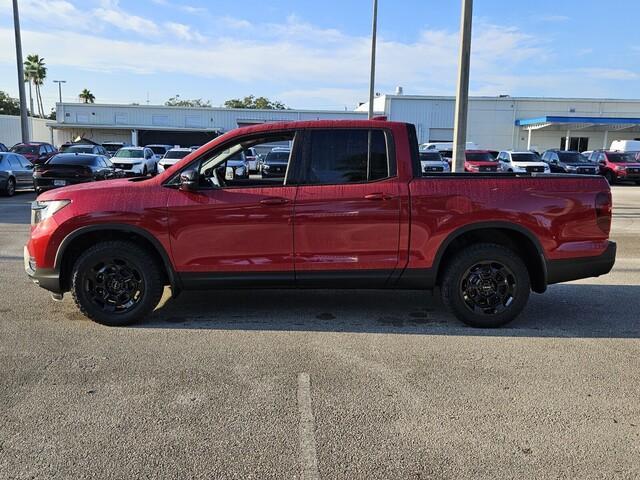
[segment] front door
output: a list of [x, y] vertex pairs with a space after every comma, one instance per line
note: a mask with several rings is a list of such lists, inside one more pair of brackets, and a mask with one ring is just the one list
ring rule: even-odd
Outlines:
[[227, 288], [247, 286], [292, 286], [294, 279], [293, 246], [293, 213], [296, 187], [286, 185], [285, 174], [280, 177], [264, 179], [258, 174], [246, 178], [238, 173], [237, 161], [226, 163], [228, 159], [254, 145], [262, 146], [265, 150], [293, 142], [294, 132], [286, 132], [259, 138], [238, 139], [233, 145], [224, 145], [204, 155], [188, 167], [198, 169], [201, 187], [193, 193], [172, 188], [168, 196], [169, 227], [173, 260], [186, 288]]
[[306, 133], [301, 172], [295, 207], [294, 229], [296, 284], [301, 286], [356, 287], [383, 287], [398, 264], [402, 185], [397, 181], [391, 134], [383, 130], [350, 129], [310, 130]]

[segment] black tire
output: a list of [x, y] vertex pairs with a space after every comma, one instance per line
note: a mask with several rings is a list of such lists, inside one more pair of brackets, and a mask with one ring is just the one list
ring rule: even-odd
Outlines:
[[136, 322], [152, 312], [162, 298], [164, 283], [160, 267], [152, 256], [134, 243], [123, 241], [105, 241], [97, 244], [88, 249], [78, 258], [73, 267], [71, 281], [71, 292], [76, 305], [83, 314], [92, 320], [108, 326], [123, 326]]
[[14, 195], [15, 193], [16, 187], [16, 183], [14, 178], [10, 177], [9, 179], [8, 177], [7, 183], [3, 192], [2, 193], [6, 196], [10, 197]]
[[520, 257], [510, 249], [496, 244], [478, 244], [466, 248], [457, 254], [447, 266], [442, 278], [441, 287], [442, 301], [459, 320], [472, 327], [489, 328], [496, 328], [507, 324], [519, 315], [527, 303], [531, 290], [529, 274], [526, 266]]
[[612, 172], [608, 171], [607, 171], [604, 176], [610, 185], [613, 185], [615, 182], [615, 178]]
[[145, 178], [148, 174], [147, 167], [145, 166], [143, 170], [142, 176], [145, 176]]

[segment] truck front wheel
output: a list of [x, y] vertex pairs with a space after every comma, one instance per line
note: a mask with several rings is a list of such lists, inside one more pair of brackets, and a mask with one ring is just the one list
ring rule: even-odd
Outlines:
[[520, 257], [510, 249], [496, 244], [477, 244], [466, 248], [459, 252], [447, 266], [442, 279], [441, 290], [443, 302], [459, 320], [473, 327], [494, 328], [502, 326], [513, 320], [524, 308], [529, 298], [531, 286], [528, 270]]
[[71, 281], [71, 293], [78, 308], [87, 317], [101, 324], [112, 326], [121, 326], [130, 324], [150, 314], [160, 301], [164, 286], [161, 271], [154, 258], [134, 243], [123, 241], [105, 241], [92, 246], [79, 257], [73, 266]]

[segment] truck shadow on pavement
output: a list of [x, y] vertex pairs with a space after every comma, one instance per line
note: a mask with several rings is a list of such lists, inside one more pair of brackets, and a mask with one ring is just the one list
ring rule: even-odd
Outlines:
[[393, 291], [271, 290], [200, 292], [186, 292], [176, 299], [165, 301], [145, 322], [132, 326], [139, 328], [293, 331], [482, 336], [530, 337], [607, 338], [640, 338], [640, 286], [565, 284], [553, 286], [543, 295], [533, 294], [525, 311], [511, 324], [499, 329], [475, 329], [462, 324], [445, 309], [435, 294], [416, 291]]

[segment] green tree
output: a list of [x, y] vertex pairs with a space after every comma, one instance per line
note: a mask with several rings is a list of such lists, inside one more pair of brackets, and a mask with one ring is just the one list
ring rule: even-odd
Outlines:
[[181, 99], [179, 95], [176, 95], [165, 102], [165, 106], [190, 107], [211, 107], [211, 103], [210, 100], [202, 100], [201, 98], [195, 99]]
[[252, 94], [241, 99], [233, 99], [227, 100], [223, 105], [228, 108], [253, 109], [280, 110], [288, 109], [288, 107], [283, 103], [279, 101], [272, 101], [265, 97], [256, 97]]
[[84, 102], [82, 103], [95, 103], [95, 96], [86, 88], [82, 90], [83, 91], [79, 94], [79, 98]]
[[35, 88], [38, 113], [41, 118], [45, 117], [41, 91], [41, 86], [43, 85], [47, 75], [47, 68], [44, 62], [44, 58], [39, 57], [37, 54], [29, 54], [24, 64], [25, 82], [29, 82], [29, 89], [31, 102], [32, 102], [31, 95], [31, 84], [33, 84]]
[[10, 97], [6, 92], [0, 90], [0, 114], [5, 115], [20, 115], [20, 104], [18, 99]]

